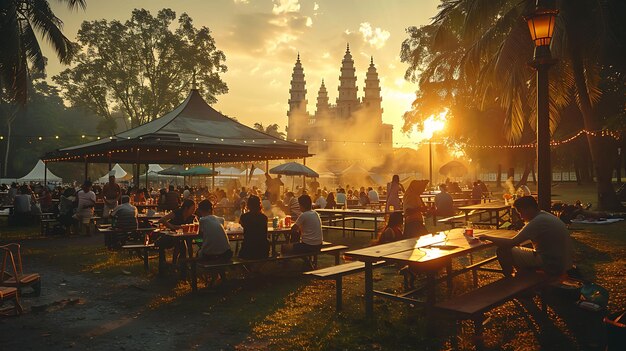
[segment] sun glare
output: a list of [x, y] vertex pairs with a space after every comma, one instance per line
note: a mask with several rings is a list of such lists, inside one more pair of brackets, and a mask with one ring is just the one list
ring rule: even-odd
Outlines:
[[423, 126], [419, 130], [416, 124], [411, 132], [411, 137], [412, 141], [418, 143], [429, 140], [437, 133], [445, 129], [446, 122], [447, 118], [447, 114], [449, 110], [447, 108], [437, 115], [432, 115], [427, 118], [423, 121]]

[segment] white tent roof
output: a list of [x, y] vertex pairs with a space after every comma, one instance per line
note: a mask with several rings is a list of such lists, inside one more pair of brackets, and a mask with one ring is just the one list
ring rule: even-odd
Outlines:
[[[265, 173], [265, 171], [263, 169], [259, 168], [255, 168], [253, 172], [253, 176], [264, 175]], [[239, 174], [242, 176], [247, 176], [249, 171], [249, 168], [248, 168], [244, 170]]]
[[241, 170], [237, 168], [233, 167], [218, 167], [214, 169], [221, 175], [230, 175], [239, 176], [241, 172]]
[[[111, 170], [115, 172], [115, 175], [116, 179], [120, 179], [126, 176], [128, 174], [127, 173], [120, 165], [116, 163]], [[101, 177], [97, 180], [101, 183], [108, 183], [109, 173], [107, 172], [108, 173]]]
[[[46, 168], [44, 163], [42, 160], [38, 160], [37, 164], [35, 166], [28, 174], [21, 178], [16, 181], [21, 182], [33, 182], [37, 181], [44, 182], [44, 169]], [[47, 168], [46, 175], [47, 181], [56, 182], [61, 182], [62, 180], [61, 178], [55, 175]]]

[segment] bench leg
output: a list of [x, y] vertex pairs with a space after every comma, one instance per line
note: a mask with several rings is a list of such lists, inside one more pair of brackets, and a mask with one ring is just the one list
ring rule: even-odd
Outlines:
[[484, 327], [483, 329], [484, 316], [485, 315], [481, 314], [477, 316], [476, 316], [472, 319], [474, 324], [474, 339], [477, 351], [478, 350], [483, 350], [484, 345], [483, 344], [483, 333]]
[[339, 265], [340, 263], [340, 254], [338, 251], [335, 255], [335, 265]]
[[342, 277], [338, 277], [336, 280], [336, 311], [338, 312], [342, 310]]
[[193, 293], [197, 292], [197, 265], [195, 261], [195, 260], [191, 262], [190, 277], [190, 282], [192, 290]]
[[366, 317], [370, 318], [373, 317], [373, 299], [374, 295], [373, 290], [373, 266], [371, 261], [366, 261], [365, 264], [365, 307]]

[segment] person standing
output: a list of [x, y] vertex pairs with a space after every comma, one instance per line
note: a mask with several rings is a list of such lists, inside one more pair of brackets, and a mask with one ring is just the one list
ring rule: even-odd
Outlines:
[[391, 182], [387, 184], [387, 199], [385, 207], [386, 212], [389, 212], [392, 206], [394, 210], [399, 210], [401, 207], [400, 194], [405, 192], [404, 186], [400, 183], [398, 175], [393, 175]]
[[165, 195], [165, 202], [164, 209], [170, 211], [176, 210], [177, 209], [179, 205], [181, 200], [181, 196], [179, 192], [175, 190], [175, 189], [174, 185], [169, 185], [169, 190]]
[[91, 190], [92, 182], [87, 179], [83, 184], [81, 189], [77, 193], [78, 202], [77, 211], [75, 215], [79, 223], [80, 229], [80, 233], [90, 234], [90, 228], [89, 228], [91, 220], [94, 214], [94, 209], [96, 201], [96, 197], [95, 193]]
[[269, 247], [269, 243], [267, 239], [268, 233], [267, 225], [268, 223], [268, 218], [261, 210], [261, 201], [259, 197], [255, 195], [251, 195], [248, 197], [247, 204], [248, 212], [241, 215], [239, 222], [243, 228], [243, 241], [241, 249], [238, 256], [244, 259], [262, 259], [268, 257]]
[[108, 219], [112, 210], [117, 207], [122, 193], [120, 186], [116, 182], [115, 173], [114, 169], [109, 172], [109, 181], [104, 185], [102, 190], [103, 196], [104, 206], [102, 216], [103, 219]]

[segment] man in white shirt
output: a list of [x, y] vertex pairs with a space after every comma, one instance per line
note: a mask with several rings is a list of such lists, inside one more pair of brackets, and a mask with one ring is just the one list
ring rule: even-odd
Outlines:
[[375, 190], [371, 187], [369, 187], [368, 190], [368, 197], [370, 201], [370, 203], [379, 203], [379, 196], [376, 190]]
[[321, 190], [318, 190], [317, 193], [317, 197], [315, 202], [316, 208], [318, 208], [322, 209], [326, 208], [327, 203], [326, 199], [323, 194]]
[[199, 233], [203, 239], [203, 243], [198, 255], [202, 260], [214, 263], [224, 263], [229, 261], [233, 255], [227, 235], [224, 228], [224, 218], [213, 215], [213, 208], [212, 203], [208, 200], [202, 200], [198, 205], [197, 213], [201, 216], [199, 223]]
[[298, 198], [298, 202], [302, 213], [298, 218], [292, 228], [292, 242], [297, 241], [293, 246], [292, 253], [298, 253], [315, 252], [321, 249], [323, 240], [322, 223], [318, 213], [312, 210], [312, 202], [310, 196], [306, 195], [303, 195]]

